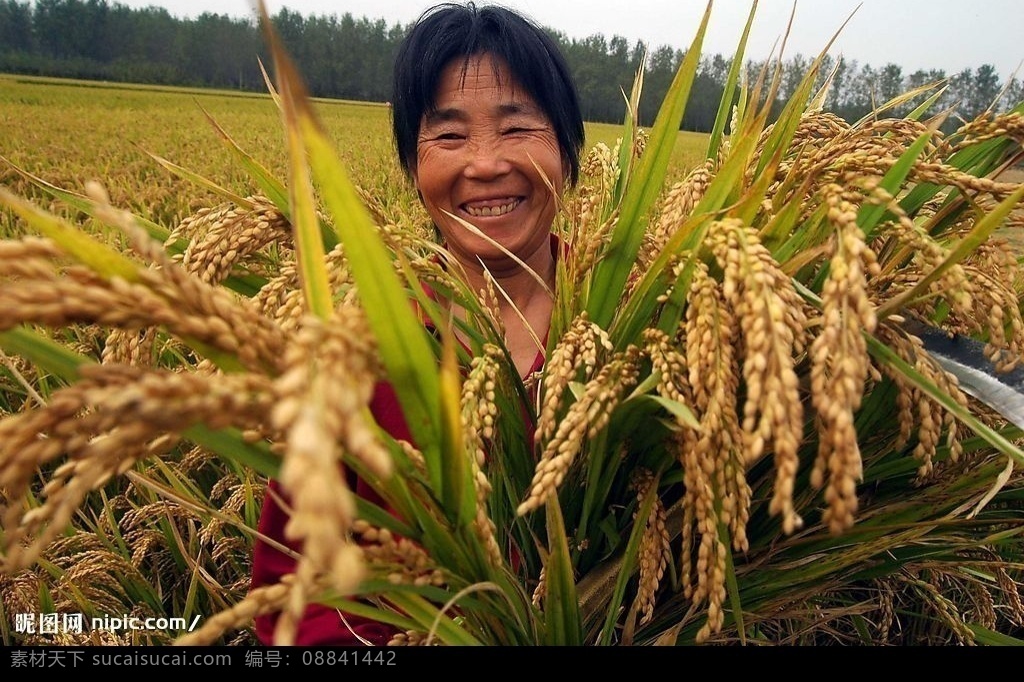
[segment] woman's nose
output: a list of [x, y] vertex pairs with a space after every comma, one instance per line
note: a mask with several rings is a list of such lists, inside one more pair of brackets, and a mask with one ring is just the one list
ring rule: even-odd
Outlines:
[[485, 180], [494, 178], [510, 172], [512, 166], [501, 144], [497, 141], [486, 140], [469, 145], [468, 154], [464, 171], [465, 177], [480, 180]]

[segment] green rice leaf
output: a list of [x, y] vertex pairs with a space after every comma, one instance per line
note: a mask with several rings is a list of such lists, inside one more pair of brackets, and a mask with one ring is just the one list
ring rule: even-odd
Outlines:
[[607, 249], [595, 268], [587, 303], [587, 311], [595, 324], [606, 330], [611, 323], [627, 280], [642, 242], [646, 215], [663, 187], [665, 175], [699, 63], [702, 43], [707, 27], [711, 9], [709, 2], [696, 36], [679, 67], [657, 116], [646, 149], [626, 189], [620, 209], [619, 220]]
[[93, 362], [89, 358], [73, 351], [38, 332], [25, 327], [0, 332], [0, 346], [5, 352], [23, 357], [37, 367], [69, 383], [77, 381], [80, 377], [78, 370], [81, 365]]
[[[910, 120], [919, 120], [934, 104], [946, 92], [947, 87], [936, 88], [936, 84], [929, 84], [913, 91], [914, 96], [935, 88], [935, 92], [926, 99], [905, 117]], [[943, 121], [946, 116], [942, 116]]]
[[677, 401], [661, 396], [656, 395], [654, 396], [643, 396], [643, 400], [649, 400], [659, 405], [675, 417], [679, 424], [698, 430], [701, 429], [701, 424], [686, 405]]
[[320, 132], [313, 119], [303, 116], [304, 140], [326, 204], [345, 249], [364, 309], [374, 331], [389, 378], [395, 388], [416, 442], [424, 449], [433, 483], [440, 490], [440, 465], [434, 449], [439, 442], [439, 382], [436, 359], [423, 325], [413, 309], [410, 298], [395, 273], [390, 255], [357, 193], [349, 181], [327, 138]]
[[206, 178], [163, 157], [147, 150], [141, 150], [168, 171], [205, 189], [216, 195], [245, 209], [250, 209], [254, 206], [249, 200], [236, 194]]
[[289, 192], [285, 185], [272, 175], [267, 169], [241, 148], [213, 117], [210, 113], [197, 104], [202, 112], [227, 148], [237, 159], [242, 167], [246, 169], [260, 187], [269, 200], [286, 216], [290, 216]]
[[262, 475], [273, 478], [278, 475], [281, 463], [281, 457], [273, 453], [268, 444], [261, 442], [253, 443], [247, 442], [240, 430], [232, 428], [215, 430], [201, 424], [197, 424], [183, 431], [184, 437], [193, 442], [220, 456], [232, 459], [249, 467]]
[[442, 476], [441, 498], [444, 509], [456, 528], [467, 527], [475, 517], [476, 511], [473, 476], [463, 438], [461, 415], [461, 385], [454, 347], [457, 343], [452, 333], [446, 333], [444, 338], [440, 379], [440, 389]]
[[[918, 159], [925, 149], [933, 134], [929, 132], [920, 136], [899, 158], [882, 179], [879, 185], [891, 195], [896, 196]], [[885, 205], [871, 204], [864, 204], [857, 215], [857, 223], [868, 239], [872, 236], [877, 226], [887, 211]]]
[[1019, 638], [1006, 634], [991, 630], [980, 625], [968, 622], [967, 626], [969, 630], [974, 633], [976, 643], [983, 645], [994, 646], [1024, 646], [1024, 639]]
[[388, 601], [402, 612], [408, 614], [419, 625], [418, 630], [429, 633], [435, 633], [438, 640], [446, 644], [459, 646], [482, 645], [480, 641], [456, 622], [458, 618], [456, 609], [452, 609], [449, 613], [443, 612], [430, 602], [422, 597], [410, 591], [404, 591], [392, 590], [388, 595]]
[[1024, 452], [995, 430], [985, 424], [957, 402], [949, 395], [898, 356], [891, 348], [871, 336], [866, 336], [870, 353], [879, 361], [890, 365], [914, 385], [942, 406], [997, 450], [1017, 461], [1018, 465], [1024, 465]]
[[[298, 101], [306, 96], [303, 85], [295, 79], [299, 76], [288, 68], [278, 68], [278, 79], [289, 160], [289, 201], [300, 280], [309, 311], [324, 321], [333, 313], [332, 293], [328, 278], [324, 247], [320, 237], [310, 168], [307, 161], [302, 129], [297, 108], [302, 106]], [[272, 50], [281, 49], [272, 42]]]
[[709, 137], [706, 156], [707, 159], [716, 159], [719, 153], [725, 128], [731, 116], [733, 105], [735, 98], [733, 94], [737, 92], [737, 86], [744, 59], [745, 48], [753, 22], [757, 7], [757, 1], [753, 0], [750, 12], [727, 76], [713, 127]]

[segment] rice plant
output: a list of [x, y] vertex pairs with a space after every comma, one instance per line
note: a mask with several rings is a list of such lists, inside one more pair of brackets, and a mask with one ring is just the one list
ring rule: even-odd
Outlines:
[[[543, 373], [520, 380], [491, 309], [500, 291], [471, 291], [412, 209], [360, 190], [348, 178], [287, 55], [275, 47], [275, 86], [291, 156], [284, 181], [224, 137], [262, 192], [196, 214], [171, 233], [112, 205], [101, 186], [82, 195], [49, 187], [62, 201], [124, 235], [132, 250], [119, 253], [78, 226], [0, 188], [0, 200], [40, 235], [0, 241], [0, 344], [25, 386], [0, 425], [4, 610], [27, 608], [44, 593], [47, 608], [108, 612], [129, 570], [146, 570], [163, 589], [130, 597], [152, 612], [211, 614], [200, 629], [174, 639], [183, 644], [241, 641], [254, 614], [282, 609], [277, 638], [287, 644], [304, 605], [317, 601], [396, 627], [394, 644], [525, 645], [1016, 643], [1024, 631], [1020, 427], [965, 389], [924, 346], [922, 328], [978, 339], [1000, 371], [1014, 371], [1024, 343], [1018, 259], [1004, 236], [1024, 222], [1024, 186], [997, 178], [1024, 155], [1024, 107], [966, 122], [950, 136], [938, 128], [952, 113], [929, 111], [941, 84], [906, 118], [886, 118], [887, 106], [853, 125], [822, 111], [816, 61], [777, 119], [768, 120], [777, 73], [742, 75], [744, 33], [703, 164], [669, 187], [664, 180], [711, 12], [710, 6], [651, 130], [635, 123], [642, 79], [636, 79], [618, 146], [595, 145], [555, 227], [565, 243]], [[244, 594], [244, 553], [266, 476], [278, 478], [293, 501], [294, 539], [302, 547], [297, 572], [282, 584]], [[400, 442], [377, 428], [367, 408], [374, 383], [394, 385], [413, 438]], [[353, 495], [338, 464], [368, 482], [383, 504]], [[448, 330], [448, 304], [467, 310], [459, 344]], [[92, 330], [95, 344], [62, 343], [71, 327]], [[110, 558], [90, 564], [89, 592], [73, 563], [86, 556]], [[217, 460], [233, 475], [212, 481], [202, 464]], [[87, 498], [103, 495], [103, 516], [82, 514]]]

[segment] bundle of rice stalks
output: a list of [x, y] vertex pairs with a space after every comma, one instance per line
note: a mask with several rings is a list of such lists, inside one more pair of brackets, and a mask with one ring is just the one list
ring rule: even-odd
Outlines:
[[[630, 114], [617, 154], [598, 146], [556, 227], [564, 241], [545, 367], [540, 376], [520, 380], [490, 309], [495, 292], [472, 292], [417, 229], [376, 221], [338, 163], [288, 58], [276, 47], [277, 90], [293, 159], [287, 189], [239, 151], [267, 195], [187, 226], [164, 245], [151, 240], [140, 221], [110, 206], [99, 189], [66, 199], [129, 236], [136, 258], [112, 251], [65, 222], [1, 190], [0, 199], [46, 237], [0, 242], [0, 346], [67, 383], [44, 400], [0, 421], [0, 486], [4, 494], [3, 572], [17, 580], [63, 532], [88, 494], [183, 442], [280, 481], [293, 502], [289, 531], [302, 548], [294, 576], [240, 599], [178, 642], [211, 643], [266, 610], [284, 610], [277, 636], [287, 644], [304, 605], [316, 600], [396, 627], [395, 644], [997, 643], [1022, 634], [1022, 487], [1019, 415], [963, 385], [922, 341], [922, 328], [978, 340], [999, 372], [1013, 371], [1024, 343], [1017, 256], [1001, 236], [1024, 220], [1024, 188], [995, 178], [1023, 154], [1024, 108], [974, 121], [945, 137], [925, 104], [904, 119], [871, 118], [851, 125], [820, 111], [816, 62], [778, 119], [768, 124], [771, 79], [739, 88], [742, 40], [704, 165], [672, 188], [663, 183], [707, 25], [706, 15], [651, 132], [641, 132]], [[376, 427], [367, 406], [375, 381], [393, 385], [412, 433], [412, 442], [397, 441]], [[115, 330], [99, 359], [73, 352], [27, 326], [63, 327], [80, 322]], [[383, 499], [382, 507], [351, 493], [339, 465], [358, 474]], [[467, 310], [459, 345], [447, 331], [445, 301]], [[254, 231], [221, 229], [239, 211], [253, 217]], [[274, 249], [276, 270], [258, 256]], [[422, 295], [426, 281], [439, 299]]]

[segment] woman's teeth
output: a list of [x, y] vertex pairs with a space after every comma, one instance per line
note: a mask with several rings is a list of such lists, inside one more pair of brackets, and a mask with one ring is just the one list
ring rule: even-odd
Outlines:
[[466, 210], [471, 216], [478, 217], [484, 217], [501, 216], [515, 209], [520, 200], [516, 199], [503, 204], [492, 206], [476, 207], [467, 205]]

